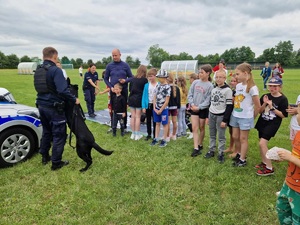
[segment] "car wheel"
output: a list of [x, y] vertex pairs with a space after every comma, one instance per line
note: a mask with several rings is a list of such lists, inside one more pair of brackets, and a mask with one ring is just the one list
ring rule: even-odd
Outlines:
[[23, 161], [29, 158], [35, 151], [36, 143], [34, 143], [34, 137], [29, 131], [25, 129], [15, 128], [11, 128], [1, 133], [0, 138], [0, 167], [6, 167], [14, 165], [19, 162]]

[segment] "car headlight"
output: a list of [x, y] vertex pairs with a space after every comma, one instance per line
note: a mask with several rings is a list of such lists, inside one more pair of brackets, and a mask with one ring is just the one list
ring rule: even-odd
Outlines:
[[22, 110], [18, 110], [18, 114], [28, 115], [34, 117], [34, 118], [39, 119], [40, 117], [38, 109], [34, 110], [26, 109]]

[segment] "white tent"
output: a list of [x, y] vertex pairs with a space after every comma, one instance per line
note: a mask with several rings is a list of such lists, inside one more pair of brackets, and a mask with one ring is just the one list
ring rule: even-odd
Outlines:
[[37, 67], [37, 63], [35, 62], [22, 62], [18, 64], [18, 74], [34, 74], [34, 70], [35, 71]]
[[176, 78], [180, 75], [182, 75], [186, 77], [186, 78], [192, 73], [197, 73], [198, 71], [198, 60], [179, 60], [177, 61], [166, 61], [162, 62], [161, 67], [161, 69], [167, 70], [170, 73], [174, 74]]

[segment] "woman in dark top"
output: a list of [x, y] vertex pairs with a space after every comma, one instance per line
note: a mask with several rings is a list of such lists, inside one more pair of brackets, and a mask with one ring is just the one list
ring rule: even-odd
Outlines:
[[130, 92], [128, 100], [128, 104], [130, 108], [131, 115], [130, 124], [132, 132], [131, 139], [135, 140], [139, 140], [143, 137], [140, 133], [140, 122], [142, 107], [142, 98], [144, 86], [148, 81], [146, 77], [147, 69], [145, 65], [140, 65], [138, 69], [137, 70], [137, 75], [130, 81], [129, 88], [129, 92]]

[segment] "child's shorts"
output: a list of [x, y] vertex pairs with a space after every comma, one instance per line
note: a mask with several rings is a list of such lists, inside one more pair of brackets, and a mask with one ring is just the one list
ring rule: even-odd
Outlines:
[[174, 116], [174, 117], [178, 115], [178, 110], [176, 109], [169, 109], [168, 112], [169, 117], [170, 116]]
[[198, 115], [200, 119], [204, 119], [208, 118], [209, 113], [209, 109], [207, 108], [200, 110], [197, 112], [195, 112], [191, 110], [191, 115]]
[[153, 121], [158, 123], [162, 123], [162, 125], [167, 125], [168, 123], [168, 109], [164, 109], [160, 115], [158, 115], [153, 109]]
[[231, 127], [235, 128], [239, 128], [241, 130], [251, 130], [249, 129], [254, 128], [254, 118], [241, 118], [235, 117], [231, 115], [230, 122], [231, 123], [229, 123]]

